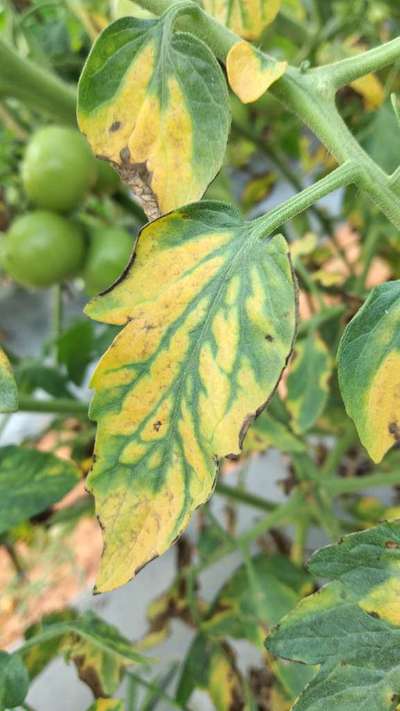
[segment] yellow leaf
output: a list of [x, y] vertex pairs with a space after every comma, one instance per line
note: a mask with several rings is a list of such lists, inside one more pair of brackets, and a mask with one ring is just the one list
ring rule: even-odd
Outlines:
[[219, 21], [227, 26], [235, 33], [247, 39], [257, 39], [264, 28], [273, 22], [281, 7], [282, 0], [203, 0], [203, 5], [206, 11], [215, 17]]
[[94, 467], [87, 480], [89, 489], [95, 496], [97, 513], [104, 530], [105, 548], [96, 588], [104, 592], [128, 581], [145, 563], [164, 552], [186, 527], [194, 510], [208, 499], [214, 487], [219, 460], [230, 454], [238, 454], [248, 426], [273, 392], [291, 350], [295, 326], [295, 288], [286, 241], [279, 235], [267, 240], [260, 239], [256, 227], [241, 220], [239, 213], [223, 204], [204, 201], [171, 213], [147, 226], [141, 233], [134, 261], [126, 274], [109, 292], [94, 299], [85, 310], [96, 320], [125, 326], [98, 365], [91, 384], [96, 392], [89, 414], [98, 422]]
[[232, 89], [237, 95], [243, 103], [250, 103], [255, 101], [263, 95], [273, 83], [279, 79], [285, 72], [288, 65], [286, 61], [279, 62], [272, 58], [267, 58], [253, 46], [243, 40], [233, 45], [228, 54], [226, 65], [229, 83]]

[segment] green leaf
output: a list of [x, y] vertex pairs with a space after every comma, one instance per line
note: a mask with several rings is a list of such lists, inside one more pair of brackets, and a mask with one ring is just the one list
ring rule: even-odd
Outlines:
[[97, 366], [91, 385], [96, 391], [89, 415], [98, 422], [94, 467], [86, 483], [96, 499], [96, 510], [104, 530], [105, 549], [96, 589], [105, 591], [127, 582], [137, 569], [167, 549], [187, 525], [194, 510], [212, 494], [220, 458], [239, 453], [248, 426], [273, 392], [290, 353], [295, 332], [295, 287], [286, 240], [280, 235], [261, 240], [257, 225], [243, 222], [238, 212], [221, 203], [203, 202], [176, 211], [143, 228], [134, 259], [121, 281], [107, 293], [94, 299], [86, 309], [89, 316], [110, 323], [126, 325]]
[[27, 693], [29, 685], [29, 676], [25, 666], [17, 654], [10, 654], [0, 650], [0, 709], [13, 708], [23, 703]]
[[40, 363], [27, 361], [22, 363], [16, 371], [17, 378], [20, 392], [29, 393], [39, 388], [56, 398], [61, 397], [71, 398], [73, 396], [68, 387], [68, 381], [65, 375], [59, 372], [56, 368], [40, 364]]
[[79, 470], [72, 462], [60, 459], [49, 453], [36, 450], [10, 445], [0, 449], [0, 533], [6, 531], [12, 527], [43, 511], [60, 499], [73, 488], [80, 478]]
[[273, 22], [282, 5], [282, 0], [203, 0], [203, 5], [206, 11], [217, 18], [221, 23], [226, 25], [237, 34], [248, 39], [257, 39], [264, 28]]
[[6, 413], [16, 411], [18, 408], [18, 396], [17, 387], [10, 362], [0, 346], [0, 413]]
[[328, 349], [324, 341], [314, 332], [304, 339], [297, 341], [287, 381], [287, 395], [285, 403], [291, 415], [291, 423], [294, 430], [297, 434], [302, 434], [312, 427], [325, 408], [329, 394], [328, 385], [332, 372], [333, 363]]
[[392, 281], [381, 285], [372, 290], [364, 304], [347, 326], [342, 337], [338, 352], [338, 367], [339, 385], [347, 413], [354, 421], [361, 441], [374, 461], [379, 462], [390, 448], [400, 440], [400, 281]]
[[257, 452], [264, 452], [270, 447], [274, 447], [285, 453], [299, 453], [305, 451], [305, 444], [292, 433], [287, 425], [281, 422], [266, 410], [260, 415], [250, 427], [245, 439], [243, 447], [245, 454]]
[[117, 628], [105, 622], [92, 612], [87, 612], [78, 617], [73, 611], [69, 611], [68, 619], [59, 615], [49, 615], [31, 629], [27, 641], [20, 651], [28, 668], [34, 676], [40, 672], [55, 655], [63, 653], [68, 661], [72, 661], [76, 666], [79, 676], [92, 690], [96, 697], [112, 695], [119, 686], [124, 670], [133, 664], [149, 663], [149, 659], [142, 656], [131, 642], [121, 635]]
[[87, 368], [92, 359], [92, 354], [94, 343], [94, 331], [93, 324], [88, 320], [79, 320], [67, 329], [61, 336], [58, 342], [58, 352], [60, 362], [64, 364], [71, 380], [77, 385], [81, 384]]
[[399, 609], [400, 581], [400, 520], [394, 520], [365, 531], [348, 535], [337, 544], [321, 549], [311, 558], [309, 569], [314, 576], [326, 578], [331, 581], [319, 591], [302, 600], [295, 609], [286, 616], [267, 638], [267, 648], [275, 655], [309, 664], [321, 664], [320, 670], [303, 692], [293, 707], [293, 711], [320, 711], [333, 708], [337, 711], [358, 711], [363, 708], [378, 711], [395, 711], [400, 699], [400, 616]]
[[310, 589], [311, 577], [282, 555], [268, 556], [262, 553], [249, 560], [250, 564], [242, 564], [219, 592], [207, 619], [202, 625], [202, 631], [213, 637], [223, 637], [227, 636], [239, 639], [245, 639], [257, 645], [262, 645], [265, 637], [265, 627], [274, 624], [295, 605], [301, 595]]
[[362, 144], [365, 149], [372, 159], [378, 163], [386, 172], [391, 173], [398, 167], [400, 160], [400, 152], [398, 148], [400, 137], [400, 129], [397, 118], [393, 110], [390, 100], [387, 100], [373, 116], [368, 128], [368, 132]]
[[111, 24], [99, 37], [88, 58], [79, 83], [78, 118], [80, 128], [87, 137], [96, 155], [109, 160], [140, 199], [147, 214], [151, 219], [191, 201], [200, 199], [222, 164], [226, 146], [230, 123], [227, 87], [220, 67], [208, 47], [195, 36], [181, 32], [173, 33], [173, 23], [178, 9], [167, 11], [160, 19], [148, 20], [126, 17]]

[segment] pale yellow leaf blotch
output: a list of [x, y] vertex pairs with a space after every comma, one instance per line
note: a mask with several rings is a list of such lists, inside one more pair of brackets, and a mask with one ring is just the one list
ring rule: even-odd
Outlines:
[[274, 21], [281, 7], [282, 0], [233, 0], [229, 2], [226, 0], [203, 0], [203, 5], [206, 11], [211, 14], [222, 23], [229, 27], [234, 32], [242, 37], [250, 40], [257, 39], [260, 35], [263, 29]]
[[[400, 577], [391, 577], [377, 587], [373, 588], [367, 596], [359, 602], [361, 608], [370, 614], [376, 614], [382, 619], [397, 627], [400, 625], [400, 606], [399, 602], [400, 596]], [[399, 567], [396, 566], [398, 574], [400, 572]]]
[[250, 103], [255, 101], [261, 97], [275, 81], [277, 81], [285, 72], [288, 65], [286, 61], [279, 62], [272, 59], [268, 60], [256, 49], [244, 40], [234, 44], [228, 54], [226, 64], [229, 83], [232, 89], [243, 103]]
[[385, 93], [384, 88], [381, 82], [374, 74], [370, 73], [351, 82], [350, 86], [359, 94], [361, 95], [364, 100], [365, 106], [367, 110], [374, 110], [380, 107], [384, 101], [385, 97]]
[[395, 443], [400, 441], [400, 353], [393, 350], [382, 363], [375, 375], [368, 390], [365, 417], [365, 427], [359, 431], [360, 438], [374, 462], [379, 463], [385, 454]]

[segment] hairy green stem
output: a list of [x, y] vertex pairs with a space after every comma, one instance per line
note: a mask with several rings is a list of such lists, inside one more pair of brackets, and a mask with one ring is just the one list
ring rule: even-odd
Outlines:
[[327, 78], [331, 84], [336, 90], [365, 75], [371, 72], [378, 71], [395, 62], [400, 58], [400, 36], [379, 46], [362, 53], [336, 62], [325, 67], [318, 68], [309, 73], [315, 76]]
[[260, 234], [269, 235], [280, 227], [286, 222], [292, 219], [302, 212], [307, 209], [315, 202], [334, 191], [355, 181], [358, 175], [358, 165], [352, 161], [347, 161], [341, 165], [326, 176], [312, 185], [306, 188], [301, 192], [293, 196], [283, 203], [252, 222], [254, 227], [260, 228]]

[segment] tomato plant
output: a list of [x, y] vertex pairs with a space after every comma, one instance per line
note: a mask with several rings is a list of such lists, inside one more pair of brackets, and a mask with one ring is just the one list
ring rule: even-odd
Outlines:
[[[134, 641], [91, 609], [81, 612], [69, 604], [46, 606], [46, 614], [31, 612], [15, 652], [8, 644], [0, 655], [0, 708], [32, 708], [30, 695], [53, 658], [64, 656], [93, 693], [92, 711], [204, 708], [220, 711], [317, 711], [321, 709], [391, 711], [400, 708], [399, 600], [400, 368], [400, 149], [400, 10], [395, 0], [328, 0], [322, 3], [297, 0], [224, 1], [150, 0], [53, 4], [27, 1], [2, 4], [0, 39], [0, 173], [1, 280], [4, 285], [4, 342], [0, 354], [0, 409], [6, 436], [15, 412], [52, 415], [31, 437], [7, 440], [0, 449], [0, 546], [13, 572], [6, 599], [28, 601], [36, 573], [29, 561], [47, 559], [52, 548], [78, 555], [83, 520], [101, 528], [103, 547], [93, 591], [112, 594], [174, 547], [174, 576], [161, 591], [150, 585], [146, 632]], [[9, 326], [20, 299], [31, 299], [33, 323], [38, 287], [47, 309], [47, 329], [34, 353], [23, 353]], [[172, 664], [166, 664], [165, 640], [174, 633], [172, 620], [185, 624], [186, 644]], [[242, 640], [252, 645], [258, 664], [250, 668]], [[132, 599], [140, 589], [133, 579]]]

